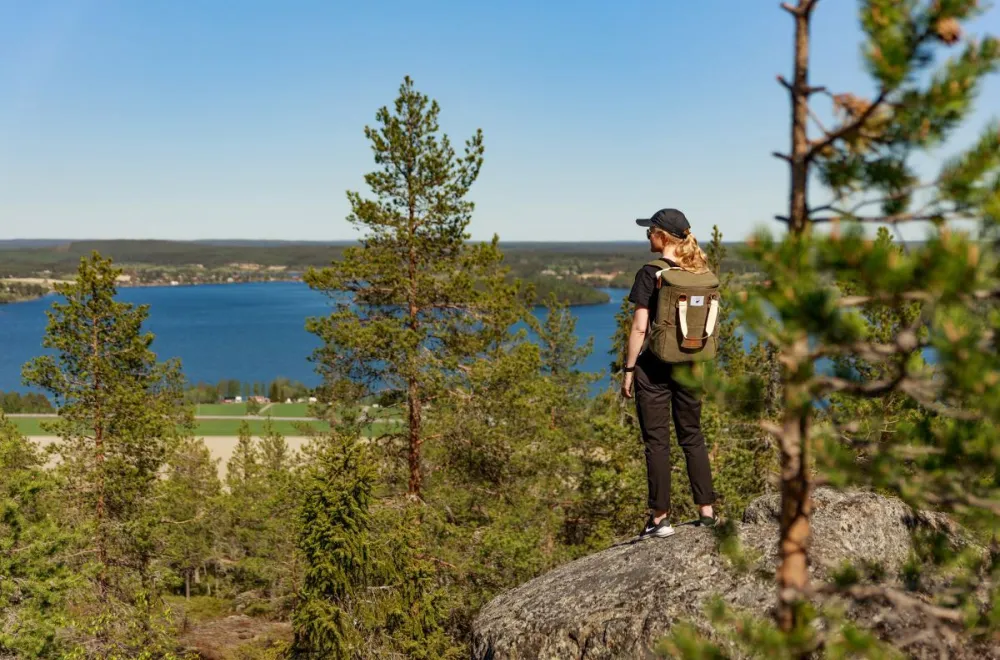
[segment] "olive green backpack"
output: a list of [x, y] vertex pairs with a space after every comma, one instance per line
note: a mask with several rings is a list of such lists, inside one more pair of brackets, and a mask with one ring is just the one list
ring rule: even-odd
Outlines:
[[716, 327], [720, 305], [719, 280], [712, 272], [696, 274], [672, 265], [663, 259], [657, 259], [646, 265], [658, 266], [656, 282], [658, 291], [655, 321], [648, 338], [647, 349], [662, 361], [669, 363], [680, 363], [714, 359], [717, 351]]

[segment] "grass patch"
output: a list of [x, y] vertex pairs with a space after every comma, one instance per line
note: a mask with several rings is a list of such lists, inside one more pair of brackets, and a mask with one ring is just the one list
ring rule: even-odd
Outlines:
[[165, 595], [164, 600], [175, 615], [176, 620], [186, 618], [189, 623], [195, 623], [222, 618], [231, 612], [231, 605], [229, 600], [210, 596], [193, 596], [189, 599], [176, 595]]
[[247, 407], [245, 403], [233, 403], [231, 404], [199, 404], [196, 408], [196, 415], [229, 416], [247, 416]]

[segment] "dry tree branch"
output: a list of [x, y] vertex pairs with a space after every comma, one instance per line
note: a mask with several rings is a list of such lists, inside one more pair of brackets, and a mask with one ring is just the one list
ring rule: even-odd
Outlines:
[[931, 492], [925, 492], [922, 497], [929, 503], [938, 508], [947, 507], [954, 507], [957, 505], [988, 510], [994, 514], [1000, 516], [1000, 501], [978, 497], [974, 495], [966, 494], [959, 496], [954, 495], [942, 496], [937, 495]]
[[809, 115], [813, 120], [821, 131], [825, 134], [829, 134], [829, 131], [810, 105], [808, 109]]
[[879, 361], [899, 355], [906, 355], [929, 345], [926, 341], [919, 340], [914, 331], [903, 330], [897, 337], [895, 343], [857, 342], [842, 346], [820, 346], [810, 353], [810, 358], [815, 359], [856, 354], [863, 359], [870, 361]]
[[940, 415], [955, 419], [970, 421], [975, 421], [983, 418], [983, 414], [977, 411], [956, 408], [943, 403], [934, 398], [934, 393], [920, 388], [920, 384], [912, 380], [901, 384], [899, 390], [913, 398], [920, 405]]
[[859, 129], [865, 124], [883, 104], [888, 96], [890, 90], [884, 87], [873, 102], [861, 113], [852, 121], [829, 133], [824, 139], [813, 144], [810, 148], [806, 155], [806, 160], [811, 161], [821, 152], [838, 140]]
[[900, 388], [906, 377], [905, 373], [900, 373], [895, 378], [866, 382], [855, 382], [843, 378], [823, 376], [811, 379], [810, 384], [814, 394], [824, 396], [832, 393], [841, 392], [864, 397], [877, 397]]
[[825, 583], [812, 590], [812, 595], [846, 596], [858, 601], [880, 600], [896, 608], [909, 610], [918, 612], [928, 616], [939, 622], [957, 625], [963, 624], [964, 617], [962, 612], [955, 609], [938, 606], [887, 586], [871, 585], [854, 585], [846, 587], [841, 587], [831, 583]]
[[818, 1], [819, 0], [800, 0], [798, 5], [796, 6], [786, 2], [780, 5], [781, 8], [794, 16], [807, 15], [813, 10]]
[[929, 214], [917, 213], [902, 213], [898, 214], [879, 216], [828, 216], [813, 218], [809, 220], [814, 223], [833, 222], [847, 220], [855, 222], [895, 225], [902, 223], [913, 222], [938, 222], [946, 220], [946, 213], [933, 213]]
[[893, 302], [901, 300], [903, 301], [924, 302], [933, 302], [936, 298], [928, 292], [922, 291], [908, 291], [896, 294], [862, 295], [844, 296], [838, 300], [838, 307], [854, 307], [874, 302]]
[[[934, 180], [920, 184], [906, 187], [905, 189], [888, 194], [883, 197], [860, 200], [848, 209], [838, 208], [833, 202], [811, 209], [809, 213], [814, 213], [822, 211], [834, 211], [840, 216], [845, 217], [849, 219], [857, 214], [864, 207], [898, 200], [906, 197], [918, 191], [934, 188], [939, 185], [939, 180]], [[922, 207], [922, 211], [928, 209], [934, 202], [929, 202]]]
[[972, 297], [978, 300], [991, 300], [995, 299], [1000, 300], [1000, 287], [992, 289], [984, 290], [980, 290], [973, 292]]

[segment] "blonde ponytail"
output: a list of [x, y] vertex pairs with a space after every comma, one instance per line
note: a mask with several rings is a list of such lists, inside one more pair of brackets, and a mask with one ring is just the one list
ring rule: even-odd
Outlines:
[[687, 229], [685, 239], [678, 239], [664, 230], [656, 230], [665, 237], [668, 245], [674, 245], [674, 260], [680, 268], [693, 273], [702, 274], [710, 271], [707, 256], [698, 244], [696, 237]]

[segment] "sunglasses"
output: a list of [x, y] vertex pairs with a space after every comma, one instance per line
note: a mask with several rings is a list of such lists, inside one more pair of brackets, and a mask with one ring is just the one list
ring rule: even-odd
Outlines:
[[655, 228], [651, 227], [646, 229], [646, 238], [650, 238], [654, 232], [654, 229]]

